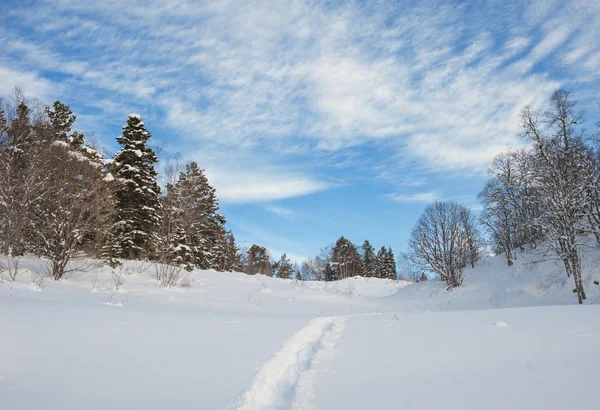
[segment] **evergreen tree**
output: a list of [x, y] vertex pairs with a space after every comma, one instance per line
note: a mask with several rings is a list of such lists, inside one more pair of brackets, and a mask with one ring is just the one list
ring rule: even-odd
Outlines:
[[180, 174], [178, 181], [169, 190], [168, 195], [172, 195], [172, 201], [174, 207], [172, 224], [178, 229], [182, 229], [186, 232], [187, 243], [193, 255], [193, 264], [202, 269], [214, 268], [219, 269], [220, 262], [225, 252], [225, 238], [226, 232], [224, 228], [225, 218], [217, 212], [219, 208], [215, 190], [209, 183], [204, 171], [198, 167], [197, 163], [193, 162], [186, 165], [186, 170]]
[[241, 256], [239, 252], [240, 248], [235, 242], [235, 238], [232, 232], [228, 230], [225, 234], [223, 238], [223, 251], [219, 259], [220, 261], [218, 270], [223, 271], [239, 271], [242, 269], [241, 262]]
[[378, 252], [376, 258], [374, 274], [373, 276], [377, 278], [382, 278], [386, 277], [386, 272], [387, 268], [386, 264], [387, 254], [387, 250], [383, 245]]
[[276, 264], [277, 277], [285, 279], [290, 279], [294, 271], [294, 267], [285, 253], [284, 253]]
[[376, 257], [375, 252], [373, 247], [368, 240], [365, 240], [361, 248], [363, 255], [363, 271], [362, 276], [369, 277], [373, 276], [375, 269], [375, 265]]
[[333, 269], [332, 264], [326, 261], [325, 266], [323, 272], [323, 276], [322, 280], [325, 281], [332, 281], [340, 279], [336, 276], [337, 270]]
[[356, 248], [356, 246], [347, 239], [342, 236], [337, 241], [332, 250], [331, 254], [332, 268], [337, 271], [335, 274], [336, 280], [360, 275], [363, 269], [363, 264], [362, 259]]
[[46, 111], [57, 140], [67, 143], [74, 149], [80, 149], [84, 143], [84, 137], [83, 133], [77, 131], [71, 132], [72, 125], [75, 123], [76, 118], [69, 106], [63, 104], [59, 101], [55, 101], [53, 104], [53, 109], [46, 107]]
[[386, 268], [385, 270], [385, 274], [384, 278], [395, 280], [397, 279], [397, 273], [395, 257], [394, 256], [391, 247], [389, 247], [386, 253], [385, 264]]
[[177, 227], [172, 236], [169, 248], [169, 255], [168, 260], [175, 264], [183, 267], [188, 271], [192, 271], [194, 267], [194, 256], [191, 248], [187, 244], [188, 241], [186, 233], [183, 227]]
[[247, 254], [247, 258], [246, 265], [244, 269], [245, 273], [253, 275], [256, 274], [262, 274], [268, 276], [272, 276], [272, 266], [270, 262], [269, 254], [266, 248], [255, 244], [248, 249]]
[[107, 254], [111, 257], [121, 257], [131, 259], [137, 259], [147, 256], [152, 256], [158, 239], [156, 234], [160, 221], [159, 189], [156, 178], [157, 174], [154, 165], [158, 160], [153, 150], [146, 145], [151, 136], [140, 116], [136, 114], [129, 114], [127, 125], [123, 126], [123, 134], [116, 139], [122, 147], [114, 156], [112, 170], [118, 185], [116, 192], [116, 220], [106, 247]]

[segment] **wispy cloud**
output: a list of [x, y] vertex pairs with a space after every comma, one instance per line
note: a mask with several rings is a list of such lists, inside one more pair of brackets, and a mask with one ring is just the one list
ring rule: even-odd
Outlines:
[[[554, 89], [568, 82], [598, 80], [600, 59], [599, 29], [600, 9], [595, 1], [577, 0], [565, 4], [543, 0], [522, 3], [523, 13], [516, 13], [514, 5], [495, 2], [479, 7], [433, 0], [409, 6], [391, 1], [372, 2], [302, 1], [257, 2], [133, 1], [124, 6], [118, 0], [90, 3], [64, 0], [36, 2], [35, 6], [13, 7], [0, 32], [0, 42], [6, 54], [0, 62], [2, 84], [21, 85], [44, 97], [51, 91], [101, 118], [102, 101], [120, 104], [123, 112], [149, 106], [156, 121], [167, 126], [182, 144], [210, 144], [211, 153], [234, 149], [261, 157], [265, 146], [295, 165], [288, 170], [279, 162], [279, 176], [250, 169], [228, 172], [214, 165], [211, 174], [225, 201], [258, 201], [284, 198], [316, 192], [329, 187], [311, 168], [298, 172], [296, 153], [310, 155], [343, 150], [370, 142], [388, 142], [390, 156], [405, 157], [423, 169], [482, 171], [500, 151], [518, 146], [517, 127], [519, 110], [526, 104], [540, 104]], [[561, 69], [551, 74], [546, 69], [549, 60]]]
[[281, 206], [273, 205], [269, 205], [265, 207], [265, 209], [279, 217], [289, 219], [293, 217], [295, 212], [288, 208]]
[[384, 196], [386, 198], [395, 202], [433, 202], [441, 198], [438, 193], [434, 191], [429, 192], [425, 192], [406, 194], [388, 194]]

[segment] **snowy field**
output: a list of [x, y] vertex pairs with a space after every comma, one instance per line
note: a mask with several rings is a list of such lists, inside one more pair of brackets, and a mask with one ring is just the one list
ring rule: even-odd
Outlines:
[[128, 262], [118, 272], [89, 260], [62, 282], [42, 281], [34, 273], [43, 271], [40, 260], [21, 260], [21, 272], [14, 283], [5, 276], [0, 288], [0, 408], [10, 410], [33, 409], [371, 409], [537, 409], [595, 408], [599, 405], [596, 388], [600, 357], [600, 295], [598, 254], [590, 253], [584, 263], [587, 306], [577, 306], [572, 284], [554, 263], [532, 264], [525, 257], [509, 270], [500, 258], [485, 259], [475, 270], [468, 270], [464, 288], [447, 291], [441, 282], [429, 281], [417, 284], [355, 277], [334, 283], [301, 282], [233, 273], [195, 271], [190, 274], [188, 288], [164, 289], [154, 278], [154, 265]]

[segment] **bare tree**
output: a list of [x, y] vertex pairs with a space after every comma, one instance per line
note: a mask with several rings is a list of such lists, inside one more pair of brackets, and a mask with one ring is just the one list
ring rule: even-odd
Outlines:
[[586, 299], [581, 272], [581, 248], [587, 243], [585, 238], [590, 232], [589, 226], [583, 223], [589, 220], [595, 193], [593, 188], [598, 186], [599, 177], [597, 169], [593, 165], [590, 152], [584, 144], [581, 135], [576, 134], [575, 125], [583, 121], [583, 113], [575, 110], [576, 104], [570, 97], [569, 93], [559, 89], [551, 97], [549, 109], [542, 114], [527, 106], [521, 113], [523, 135], [533, 143], [534, 147], [532, 154], [536, 161], [535, 183], [538, 191], [537, 199], [540, 213], [535, 222], [543, 232], [544, 244], [541, 254], [545, 258], [553, 254], [557, 256], [563, 261], [567, 275], [573, 276], [579, 303]]
[[46, 177], [44, 181], [45, 194], [27, 210], [33, 227], [29, 230], [31, 250], [40, 256], [48, 258], [52, 265], [52, 276], [56, 281], [63, 277], [67, 265], [77, 251], [81, 249], [86, 236], [102, 227], [108, 227], [112, 216], [111, 188], [106, 178], [104, 170], [84, 156], [68, 147], [66, 143], [56, 141], [46, 146], [43, 172]]
[[454, 202], [436, 202], [427, 207], [411, 232], [409, 243], [413, 253], [413, 261], [423, 269], [434, 272], [451, 287], [456, 287], [461, 285], [463, 281], [463, 270], [467, 263], [474, 262], [478, 256], [473, 251], [473, 244], [479, 242], [475, 219], [468, 208]]
[[490, 177], [478, 197], [484, 208], [480, 220], [482, 224], [489, 233], [494, 252], [498, 254], [504, 253], [509, 267], [517, 257], [517, 249], [524, 251], [525, 244], [534, 245], [539, 237], [539, 231], [532, 222], [538, 213], [535, 198], [534, 180], [531, 178], [533, 166], [531, 156], [524, 150], [497, 155], [488, 171]]

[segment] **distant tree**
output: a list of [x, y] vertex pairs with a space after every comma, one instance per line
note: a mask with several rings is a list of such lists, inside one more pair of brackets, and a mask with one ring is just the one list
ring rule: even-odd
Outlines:
[[286, 254], [282, 254], [280, 260], [276, 264], [276, 271], [277, 277], [284, 279], [290, 279], [294, 272], [294, 268], [292, 264]]
[[362, 249], [363, 267], [363, 271], [362, 276], [369, 277], [373, 276], [375, 271], [375, 266], [376, 258], [375, 251], [373, 247], [368, 240], [365, 240], [361, 248]]
[[336, 270], [335, 275], [336, 280], [360, 275], [363, 270], [362, 260], [354, 244], [342, 236], [338, 239], [331, 252], [332, 269]]
[[262, 274], [268, 276], [272, 276], [272, 267], [269, 254], [266, 248], [255, 244], [248, 249], [247, 254], [244, 272], [251, 275], [258, 274]]
[[218, 270], [223, 271], [240, 271], [242, 268], [240, 249], [238, 245], [236, 244], [234, 234], [229, 230], [224, 236], [223, 240], [224, 242], [223, 248], [224, 250], [220, 256], [219, 261]]
[[320, 276], [319, 271], [320, 267], [317, 260], [310, 257], [303, 261], [300, 267], [301, 276], [306, 280], [319, 280]]
[[374, 277], [379, 278], [386, 279], [390, 279], [397, 280], [396, 264], [391, 248], [386, 249], [383, 245], [377, 254], [375, 266], [375, 272]]
[[116, 139], [122, 147], [114, 156], [112, 171], [118, 186], [116, 193], [116, 219], [106, 246], [106, 253], [112, 257], [121, 257], [131, 259], [137, 259], [154, 254], [156, 245], [158, 241], [157, 232], [160, 221], [159, 187], [157, 183], [157, 173], [153, 165], [159, 161], [153, 150], [146, 145], [151, 136], [140, 116], [136, 114], [130, 114], [127, 123], [123, 128], [123, 134]]
[[331, 281], [338, 280], [337, 274], [337, 270], [333, 268], [331, 263], [327, 262], [324, 267], [322, 278], [323, 281]]
[[386, 265], [385, 274], [384, 278], [395, 280], [397, 280], [397, 271], [395, 258], [392, 250], [390, 246], [387, 250], [386, 255], [385, 263]]
[[398, 276], [399, 280], [406, 280], [412, 282], [418, 282], [420, 277], [421, 273], [412, 261], [410, 255], [406, 252], [400, 252], [397, 258]]

